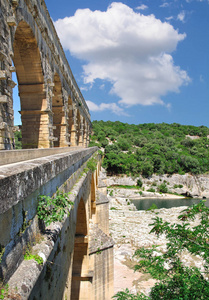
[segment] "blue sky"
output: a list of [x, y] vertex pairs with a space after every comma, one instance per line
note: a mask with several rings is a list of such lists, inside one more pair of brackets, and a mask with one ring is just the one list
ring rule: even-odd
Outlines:
[[[139, 124], [152, 122], [157, 123], [161, 122], [187, 124], [199, 126], [204, 125], [209, 127], [209, 0], [175, 0], [171, 1], [157, 0], [146, 0], [142, 1], [132, 0], [121, 1], [89, 0], [79, 0], [75, 1], [63, 0], [58, 4], [57, 0], [45, 0], [47, 6], [56, 28], [75, 78], [89, 106], [92, 120], [117, 121]], [[19, 124], [18, 117], [15, 113], [15, 124]]]

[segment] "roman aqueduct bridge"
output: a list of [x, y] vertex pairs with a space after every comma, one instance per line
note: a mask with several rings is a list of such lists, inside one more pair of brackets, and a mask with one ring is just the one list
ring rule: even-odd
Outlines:
[[[76, 83], [45, 4], [44, 0], [0, 0], [0, 156], [0, 288], [6, 285], [7, 299], [55, 300], [110, 300], [113, 294], [113, 242], [109, 234], [109, 208], [105, 183], [105, 174], [101, 169], [101, 157], [96, 147], [88, 148], [91, 123], [89, 111], [84, 99]], [[63, 211], [63, 218], [46, 225], [38, 217], [37, 210], [41, 194], [54, 199], [59, 191], [73, 204]], [[23, 150], [14, 150], [14, 131], [13, 90], [15, 83], [12, 79], [12, 72], [16, 72], [21, 105], [22, 133]], [[33, 256], [43, 260], [41, 264]], [[48, 211], [52, 214], [53, 204]]]
[[12, 73], [16, 72], [21, 105], [22, 133], [22, 138], [23, 148], [44, 148], [74, 146], [87, 146], [91, 124], [89, 111], [84, 99], [75, 80], [67, 60], [44, 1], [42, 0], [0, 0], [0, 34], [1, 38], [0, 49], [0, 149], [14, 149], [14, 115], [12, 93], [16, 84], [12, 79]]
[[[113, 242], [109, 234], [109, 204], [106, 194], [105, 175], [101, 170], [101, 159], [96, 147], [78, 149], [34, 159], [4, 165], [0, 165], [0, 284], [8, 283], [9, 291], [8, 299], [55, 300], [67, 299], [74, 300], [110, 300], [113, 294]], [[68, 198], [73, 204], [62, 220], [53, 222], [44, 228], [37, 215], [37, 209], [40, 195], [47, 195], [53, 198], [58, 190], [68, 194]], [[34, 259], [26, 260], [23, 255], [28, 252], [44, 259], [40, 266]], [[94, 160], [95, 170], [88, 169], [88, 162]], [[18, 152], [29, 150], [12, 150], [7, 152], [14, 153], [18, 156]], [[34, 149], [35, 152], [39, 152], [43, 149]]]

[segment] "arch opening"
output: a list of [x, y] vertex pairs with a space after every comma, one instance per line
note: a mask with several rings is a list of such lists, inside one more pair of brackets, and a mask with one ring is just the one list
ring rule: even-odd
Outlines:
[[66, 146], [65, 143], [65, 128], [66, 126], [65, 121], [64, 108], [62, 90], [62, 85], [58, 74], [56, 73], [54, 76], [54, 84], [52, 102], [53, 121], [53, 125], [54, 147], [61, 147]]
[[44, 79], [41, 61], [41, 57], [37, 42], [37, 41], [30, 26], [24, 21], [20, 21], [16, 30], [13, 46], [14, 52], [14, 56], [13, 60], [16, 71], [21, 106], [22, 134], [22, 142], [23, 148], [45, 148], [49, 147], [48, 134], [49, 115], [46, 111], [47, 106], [46, 93], [44, 89]]
[[89, 289], [89, 282], [90, 281], [86, 280], [89, 268], [88, 245], [88, 239], [87, 235], [88, 231], [87, 226], [87, 221], [86, 210], [85, 205], [83, 199], [81, 199], [78, 207], [77, 216], [76, 228], [74, 248], [73, 261], [72, 273], [71, 294], [71, 300], [88, 299], [88, 294], [87, 290]]

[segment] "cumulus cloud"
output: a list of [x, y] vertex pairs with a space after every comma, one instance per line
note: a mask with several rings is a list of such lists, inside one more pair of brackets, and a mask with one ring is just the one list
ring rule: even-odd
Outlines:
[[[177, 44], [181, 41], [185, 39], [186, 35], [178, 32], [173, 26], [166, 22], [162, 22], [153, 15], [146, 16], [132, 9], [124, 4], [117, 2], [110, 5], [106, 11], [92, 11], [89, 9], [81, 9], [77, 10], [74, 16], [60, 19], [55, 22], [55, 26], [58, 32], [61, 42], [65, 49], [70, 51], [72, 55], [87, 62], [83, 65], [84, 75], [84, 82], [87, 84], [93, 84], [96, 79], [106, 80], [112, 83], [111, 93], [116, 95], [120, 98], [119, 105], [130, 106], [139, 104], [143, 105], [164, 104], [161, 98], [169, 92], [178, 92], [181, 85], [185, 84], [189, 82], [189, 78], [185, 70], [181, 70], [179, 66], [175, 66], [171, 53], [176, 50]], [[99, 106], [88, 101], [92, 110], [110, 109], [113, 111], [122, 109], [117, 105], [109, 104], [105, 105], [104, 103]]]
[[177, 19], [178, 20], [184, 23], [185, 21], [186, 14], [185, 11], [182, 11], [178, 14]]
[[148, 8], [148, 6], [143, 4], [135, 8], [138, 10], [144, 10]]
[[125, 113], [124, 110], [115, 103], [102, 103], [99, 105], [98, 105], [91, 101], [87, 100], [86, 102], [88, 106], [91, 111], [96, 111], [96, 112], [100, 111], [109, 110], [118, 115], [123, 115], [127, 116], [129, 115]]

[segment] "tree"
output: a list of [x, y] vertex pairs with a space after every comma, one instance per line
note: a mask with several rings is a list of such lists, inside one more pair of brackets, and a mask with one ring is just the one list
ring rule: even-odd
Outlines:
[[[149, 297], [142, 294], [134, 295], [127, 290], [124, 292], [119, 292], [113, 297], [118, 300], [127, 299], [142, 300], [140, 299], [160, 300], [158, 299], [167, 300], [191, 300], [189, 299], [197, 300], [201, 299], [205, 300], [209, 299], [209, 282], [207, 278], [209, 270], [209, 208], [205, 206], [204, 201], [201, 202], [186, 209], [178, 216], [180, 224], [171, 224], [168, 222], [163, 222], [161, 218], [157, 217], [154, 220], [153, 227], [150, 232], [155, 233], [159, 238], [161, 234], [165, 234], [168, 241], [167, 244], [167, 249], [163, 254], [158, 250], [158, 246], [154, 246], [151, 248], [141, 248], [136, 251], [134, 256], [139, 260], [138, 264], [135, 266], [135, 270], [140, 270], [146, 273], [150, 273], [152, 277], [158, 280], [154, 287], [151, 290]], [[186, 250], [194, 257], [197, 255], [202, 257], [204, 272], [196, 267], [188, 267], [183, 264], [179, 257], [180, 253]], [[196, 218], [199, 218], [199, 224], [194, 226], [188, 221]]]
[[148, 177], [152, 175], [153, 173], [153, 166], [151, 162], [150, 161], [146, 161], [142, 164], [141, 168], [142, 172], [142, 176], [144, 177]]

